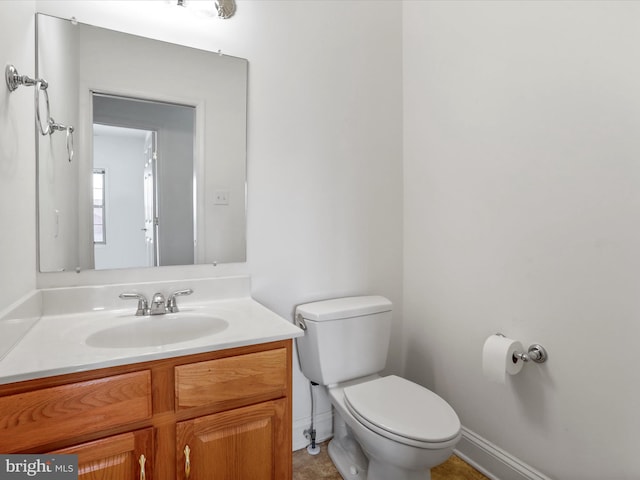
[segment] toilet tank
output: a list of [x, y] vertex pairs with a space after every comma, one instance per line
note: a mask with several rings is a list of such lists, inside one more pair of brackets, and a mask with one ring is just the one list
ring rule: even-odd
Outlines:
[[379, 372], [385, 368], [391, 331], [392, 303], [382, 296], [357, 296], [320, 301], [301, 305], [296, 308], [296, 323], [305, 330], [304, 336], [295, 338], [302, 372], [310, 380], [325, 386], [361, 377]]

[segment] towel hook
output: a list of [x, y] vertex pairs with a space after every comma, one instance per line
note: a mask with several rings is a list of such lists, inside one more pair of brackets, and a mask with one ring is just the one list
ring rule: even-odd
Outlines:
[[[50, 125], [51, 121], [50, 110], [50, 105], [48, 91], [48, 83], [44, 78], [34, 79], [25, 75], [20, 75], [14, 65], [7, 65], [5, 69], [5, 78], [7, 86], [10, 92], [14, 91], [20, 86], [35, 86], [34, 97], [36, 121], [38, 129], [43, 136], [50, 133]], [[41, 90], [44, 94], [46, 109], [46, 121], [42, 121], [40, 109], [40, 94]]]
[[29, 86], [34, 86], [38, 85], [38, 89], [46, 90], [48, 87], [48, 82], [43, 79], [34, 79], [29, 77], [25, 75], [20, 75], [14, 65], [7, 65], [5, 69], [5, 77], [7, 85], [10, 91], [15, 91], [20, 85]]
[[[74, 136], [73, 138], [74, 127], [59, 124], [51, 117], [49, 96], [48, 93], [48, 82], [42, 78], [34, 79], [24, 75], [20, 75], [14, 65], [7, 65], [5, 69], [5, 78], [9, 91], [12, 92], [22, 85], [27, 86], [35, 86], [34, 96], [36, 124], [40, 132], [43, 136], [52, 134], [56, 131], [66, 131], [66, 145], [69, 163], [72, 161], [74, 154]], [[43, 92], [46, 111], [46, 117], [43, 122], [41, 114], [41, 92]]]

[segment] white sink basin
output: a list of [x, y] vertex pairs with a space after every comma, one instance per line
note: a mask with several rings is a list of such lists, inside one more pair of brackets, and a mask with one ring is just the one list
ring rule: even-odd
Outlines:
[[111, 348], [144, 347], [165, 345], [187, 341], [215, 334], [224, 331], [229, 325], [227, 321], [213, 316], [189, 313], [172, 314], [138, 317], [132, 317], [131, 322], [99, 330], [86, 338], [86, 344], [93, 347]]

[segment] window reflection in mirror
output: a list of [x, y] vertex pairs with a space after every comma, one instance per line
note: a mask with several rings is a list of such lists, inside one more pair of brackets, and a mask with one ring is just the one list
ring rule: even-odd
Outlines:
[[94, 168], [93, 175], [93, 220], [94, 244], [106, 244], [105, 201], [105, 180], [106, 172], [104, 168]]

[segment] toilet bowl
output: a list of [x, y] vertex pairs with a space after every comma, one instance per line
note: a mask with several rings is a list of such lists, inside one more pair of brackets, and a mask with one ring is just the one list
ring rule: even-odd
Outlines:
[[324, 386], [327, 390], [334, 410], [334, 436], [329, 445], [329, 454], [344, 480], [429, 480], [431, 468], [445, 461], [452, 453], [461, 436], [461, 426], [458, 416], [445, 400], [424, 387], [395, 375], [379, 376], [385, 365], [391, 328], [391, 302], [384, 297], [366, 296], [327, 300], [298, 306], [296, 310], [296, 321], [306, 334], [296, 339], [302, 372], [311, 381]]
[[[373, 376], [327, 388], [334, 409], [334, 436], [329, 445], [329, 455], [345, 480], [429, 480], [431, 468], [447, 460], [461, 437], [461, 428], [459, 420], [452, 408], [442, 399], [423, 387], [397, 376], [380, 377]], [[354, 440], [361, 449], [362, 454], [354, 444]], [[395, 405], [388, 405], [390, 400]]]

